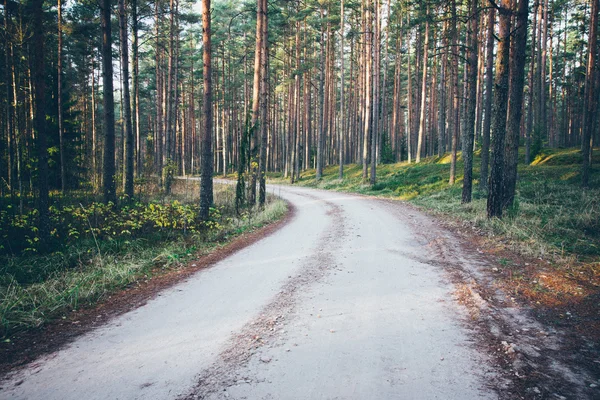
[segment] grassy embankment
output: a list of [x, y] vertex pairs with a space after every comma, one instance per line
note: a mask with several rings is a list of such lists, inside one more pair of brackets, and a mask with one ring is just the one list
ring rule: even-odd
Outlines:
[[[288, 209], [286, 203], [271, 196], [264, 211], [247, 213], [237, 218], [234, 208], [235, 187], [227, 185], [215, 185], [215, 208], [208, 226], [195, 225], [192, 215], [187, 229], [181, 227], [181, 220], [194, 213], [197, 202], [197, 183], [184, 183], [174, 187], [172, 197], [157, 196], [149, 203], [143, 202], [131, 210], [137, 217], [129, 219], [121, 213], [103, 214], [103, 224], [111, 224], [123, 229], [113, 237], [107, 235], [103, 226], [93, 224], [95, 229], [84, 232], [80, 226], [77, 239], [65, 238], [63, 242], [69, 244], [45, 253], [24, 250], [17, 254], [6, 254], [0, 257], [0, 338], [8, 342], [12, 333], [40, 326], [48, 321], [63, 317], [72, 310], [91, 305], [137, 282], [165, 274], [178, 268], [184, 268], [191, 260], [210, 253], [242, 234], [256, 229], [282, 218]], [[137, 233], [129, 235], [125, 230], [136, 224], [140, 228]], [[79, 210], [76, 205], [71, 213]], [[76, 229], [71, 228], [69, 235]], [[96, 236], [89, 234], [96, 231]]]
[[[530, 165], [525, 165], [521, 154], [516, 201], [501, 220], [486, 218], [486, 193], [478, 189], [478, 180], [474, 184], [473, 203], [461, 205], [462, 177], [463, 164], [460, 158], [457, 167], [457, 179], [454, 185], [448, 185], [450, 164], [450, 156], [428, 158], [420, 164], [399, 163], [379, 166], [377, 170], [377, 183], [373, 186], [363, 183], [361, 165], [346, 165], [343, 181], [338, 179], [338, 166], [331, 166], [325, 169], [323, 179], [316, 183], [314, 170], [303, 171], [299, 185], [339, 191], [352, 192], [407, 201], [442, 218], [459, 229], [479, 232], [487, 252], [498, 254], [498, 258], [514, 285], [518, 287], [516, 291], [549, 304], [559, 304], [596, 291], [600, 281], [600, 175], [596, 169], [591, 178], [591, 189], [583, 190], [580, 186], [581, 153], [575, 149], [543, 150]], [[503, 254], [504, 249], [544, 265], [544, 269], [524, 268], [531, 262], [516, 261]], [[479, 178], [480, 158], [476, 156], [474, 166], [474, 177]], [[283, 182], [281, 175], [271, 175], [271, 181]], [[596, 150], [593, 164], [600, 164], [600, 157]], [[548, 275], [553, 270], [556, 274]]]

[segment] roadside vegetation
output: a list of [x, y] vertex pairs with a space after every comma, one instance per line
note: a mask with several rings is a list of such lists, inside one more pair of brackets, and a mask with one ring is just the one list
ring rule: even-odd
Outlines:
[[177, 268], [184, 268], [191, 260], [209, 253], [239, 235], [280, 219], [286, 213], [287, 207], [283, 201], [270, 196], [263, 211], [245, 209], [239, 216], [235, 209], [235, 189], [229, 185], [215, 185], [214, 198], [215, 204], [210, 211], [210, 218], [204, 222], [198, 218], [198, 182], [183, 182], [173, 187], [173, 193], [168, 196], [156, 194], [118, 207], [103, 204], [73, 193], [67, 198], [57, 198], [51, 208], [52, 240], [42, 249], [37, 234], [35, 210], [27, 211], [21, 215], [10, 206], [3, 207], [0, 216], [0, 337], [7, 341], [12, 333], [39, 326], [50, 320], [63, 317], [72, 310], [91, 305], [130, 285]]
[[[524, 156], [520, 155], [516, 200], [503, 219], [487, 218], [486, 207], [487, 194], [475, 179], [472, 203], [461, 204], [462, 176], [458, 175], [455, 185], [448, 184], [450, 156], [428, 158], [417, 164], [399, 163], [378, 165], [377, 182], [372, 186], [362, 181], [362, 166], [354, 164], [345, 166], [344, 180], [338, 180], [338, 165], [325, 168], [321, 181], [315, 180], [315, 170], [306, 170], [295, 184], [324, 189], [365, 194], [407, 201], [445, 220], [456, 229], [480, 237], [480, 250], [496, 254], [503, 274], [511, 283], [511, 290], [548, 305], [566, 305], [597, 291], [600, 284], [600, 173], [591, 174], [590, 189], [581, 189], [581, 152], [576, 149], [543, 149], [528, 166], [524, 164]], [[480, 158], [476, 153], [474, 176], [479, 177]], [[288, 182], [279, 174], [273, 174], [270, 179], [275, 182]], [[511, 259], [510, 253], [515, 253], [525, 259]], [[593, 162], [596, 166], [600, 159], [596, 150]], [[462, 171], [462, 161], [459, 157], [457, 171]]]

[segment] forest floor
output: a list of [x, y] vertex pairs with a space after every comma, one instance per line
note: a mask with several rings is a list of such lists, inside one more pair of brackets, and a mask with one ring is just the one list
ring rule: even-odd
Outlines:
[[[31, 361], [44, 354], [54, 351], [84, 333], [105, 323], [116, 316], [141, 306], [159, 292], [184, 280], [194, 273], [211, 265], [279, 228], [292, 214], [284, 202], [270, 195], [265, 211], [246, 213], [241, 217], [236, 216], [234, 210], [234, 192], [232, 186], [215, 184], [215, 206], [220, 215], [213, 217], [211, 228], [201, 232], [171, 232], [167, 234], [142, 234], [124, 239], [99, 239], [96, 243], [82, 238], [56, 251], [44, 254], [23, 254], [19, 256], [5, 256], [0, 274], [0, 373]], [[194, 182], [175, 181], [171, 196], [153, 194], [146, 199], [150, 204], [197, 204], [199, 189]], [[173, 212], [174, 218], [181, 218], [174, 209], [167, 212]], [[53, 270], [42, 273], [46, 266]]]

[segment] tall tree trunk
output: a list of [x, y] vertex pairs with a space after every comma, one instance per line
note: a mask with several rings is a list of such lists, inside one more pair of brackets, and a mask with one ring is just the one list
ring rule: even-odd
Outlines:
[[372, 96], [372, 26], [373, 24], [370, 9], [371, 5], [369, 0], [365, 0], [366, 5], [364, 9], [365, 15], [365, 64], [364, 100], [365, 106], [364, 119], [363, 142], [363, 181], [366, 181], [368, 177], [369, 143], [370, 134], [372, 134], [371, 130], [372, 112], [371, 106]]
[[547, 86], [546, 82], [547, 68], [547, 59], [548, 37], [548, 28], [549, 24], [548, 17], [549, 12], [548, 11], [549, 7], [548, 0], [544, 0], [543, 17], [543, 24], [541, 42], [542, 40], [541, 53], [540, 82], [540, 136], [543, 138], [548, 138], [547, 109]]
[[509, 60], [511, 25], [511, 0], [502, 0], [498, 9], [499, 15], [499, 40], [496, 64], [496, 70], [492, 125], [493, 129], [492, 147], [493, 149], [491, 170], [487, 203], [487, 214], [488, 218], [497, 217], [502, 217], [504, 195], [503, 197], [504, 148], [505, 144], [507, 108], [509, 85]]
[[451, 10], [452, 18], [450, 34], [452, 39], [452, 43], [451, 46], [453, 54], [451, 66], [451, 108], [451, 117], [450, 121], [452, 133], [451, 146], [451, 162], [449, 184], [454, 184], [456, 175], [456, 166], [458, 143], [458, 135], [460, 122], [459, 119], [459, 104], [458, 81], [458, 57], [459, 57], [457, 24], [458, 22], [456, 8], [456, 0], [451, 0]]
[[211, 46], [211, 0], [202, 0], [203, 56], [204, 99], [203, 104], [204, 114], [202, 138], [202, 164], [200, 188], [200, 207], [199, 216], [203, 221], [207, 221], [209, 217], [210, 208], [213, 204], [213, 159], [212, 142], [213, 124], [212, 89]]
[[57, 67], [57, 92], [58, 114], [59, 145], [60, 161], [61, 190], [64, 192], [66, 189], [66, 174], [65, 157], [64, 134], [63, 120], [62, 99], [62, 75], [63, 71], [62, 64], [63, 41], [62, 32], [62, 4], [61, 0], [58, 0], [57, 4], [58, 14], [57, 16], [58, 20], [58, 44]]
[[446, 151], [446, 139], [447, 111], [447, 85], [446, 81], [448, 66], [448, 26], [449, 22], [445, 21], [443, 29], [443, 46], [445, 50], [442, 56], [442, 62], [440, 74], [440, 83], [439, 106], [438, 133], [438, 156], [441, 157]]
[[92, 74], [91, 91], [91, 114], [92, 122], [91, 120], [92, 130], [92, 176], [91, 176], [93, 188], [95, 192], [99, 187], [98, 176], [98, 151], [97, 146], [98, 142], [97, 135], [96, 110], [96, 90], [95, 67], [95, 61], [93, 55], [91, 61], [92, 65], [91, 76]]
[[132, 86], [133, 92], [132, 105], [133, 111], [132, 118], [132, 122], [135, 138], [135, 174], [137, 177], [141, 176], [142, 168], [142, 152], [140, 132], [140, 120], [139, 97], [139, 35], [138, 6], [138, 0], [131, 0], [132, 30]]
[[597, 42], [598, 30], [599, 0], [591, 0], [590, 28], [587, 67], [585, 83], [585, 93], [584, 122], [582, 142], [582, 152], [583, 156], [582, 171], [582, 187], [589, 187], [589, 178], [591, 166], [592, 142], [594, 134], [594, 116], [597, 106], [597, 98], [596, 90], [598, 89], [595, 84], [597, 68], [596, 54], [598, 50]]
[[[316, 180], [320, 180], [323, 172], [324, 132], [324, 122], [325, 96], [324, 92], [325, 70], [325, 43], [323, 23], [320, 22], [321, 31], [320, 32], [320, 40], [319, 81], [319, 115], [317, 139], [317, 149], [316, 172]], [[321, 21], [325, 16], [321, 7], [320, 12]]]
[[112, 48], [112, 35], [111, 22], [112, 0], [103, 0], [101, 9], [102, 31], [102, 56], [103, 78], [104, 138], [103, 171], [103, 196], [105, 204], [111, 202], [116, 204], [115, 159], [115, 119], [114, 110]]
[[526, 50], [529, 0], [520, 0], [516, 12], [516, 25], [513, 33], [514, 37], [511, 48], [510, 83], [507, 122], [505, 150], [504, 177], [504, 202], [503, 207], [505, 208], [513, 204], [515, 195], [517, 176], [518, 152], [523, 105], [523, 92], [525, 76]]
[[263, 35], [263, 21], [262, 0], [257, 0], [257, 11], [256, 16], [257, 20], [256, 31], [255, 50], [254, 69], [253, 92], [252, 113], [250, 133], [251, 131], [250, 144], [250, 168], [251, 178], [248, 200], [248, 205], [253, 206], [256, 202], [256, 191], [258, 167], [258, 161], [256, 158], [258, 136], [262, 122], [259, 118], [261, 75], [261, 55], [263, 47], [262, 43]]
[[45, 77], [44, 44], [43, 5], [43, 0], [32, 0], [31, 5], [33, 14], [34, 26], [33, 38], [34, 48], [34, 64], [35, 70], [34, 74], [35, 86], [35, 111], [34, 130], [37, 137], [38, 153], [38, 182], [39, 198], [38, 202], [39, 222], [39, 232], [42, 243], [46, 243], [50, 233], [49, 208], [48, 165], [46, 128], [45, 101]]
[[427, 63], [428, 59], [429, 37], [429, 7], [426, 5], [425, 20], [426, 18], [425, 27], [425, 37], [423, 50], [422, 65], [421, 97], [419, 125], [417, 148], [416, 158], [416, 162], [419, 163], [423, 154], [423, 148], [425, 136], [426, 117], [427, 79]]
[[125, 130], [125, 156], [124, 193], [129, 199], [133, 199], [134, 191], [134, 137], [132, 125], [129, 80], [129, 65], [128, 44], [127, 21], [127, 14], [125, 0], [119, 0], [119, 18], [122, 73], [123, 103]]
[[261, 42], [261, 76], [262, 80], [261, 87], [261, 93], [262, 101], [260, 105], [260, 122], [261, 142], [259, 162], [259, 205], [263, 208], [266, 200], [266, 180], [268, 140], [268, 113], [267, 109], [268, 89], [268, 29], [267, 0], [259, 0], [261, 4], [261, 12], [263, 20], [261, 33], [262, 37]]
[[164, 150], [163, 147], [164, 132], [163, 125], [163, 89], [161, 63], [161, 52], [162, 54], [160, 39], [160, 22], [162, 14], [160, 0], [156, 0], [155, 7], [155, 69], [156, 91], [156, 120], [154, 136], [154, 162], [155, 172], [158, 177], [158, 183], [161, 187], [163, 183], [162, 177], [163, 159]]
[[340, 17], [340, 58], [341, 62], [340, 71], [340, 116], [338, 148], [339, 165], [338, 176], [339, 180], [343, 180], [344, 158], [345, 126], [346, 122], [344, 116], [344, 76], [345, 72], [344, 67], [344, 26], [345, 22], [344, 13], [344, 0], [341, 0]]
[[486, 66], [485, 89], [484, 121], [483, 126], [481, 155], [480, 183], [480, 190], [487, 190], [488, 182], [489, 158], [489, 151], [491, 132], [493, 88], [493, 77], [494, 45], [494, 32], [496, 9], [493, 7], [489, 7], [488, 18], [486, 52]]
[[380, 116], [379, 103], [380, 99], [379, 88], [380, 66], [380, 27], [381, 23], [380, 6], [380, 0], [374, 0], [374, 35], [371, 36], [373, 50], [374, 54], [374, 65], [371, 70], [373, 75], [372, 90], [373, 91], [372, 96], [373, 100], [372, 115], [373, 115], [372, 126], [371, 141], [370, 184], [374, 185], [376, 181], [376, 168], [378, 157], [378, 153], [380, 130]]
[[479, 25], [478, 0], [470, 0], [469, 3], [470, 8], [469, 13], [470, 17], [469, 24], [468, 56], [467, 69], [468, 93], [466, 93], [466, 104], [465, 127], [462, 133], [463, 137], [463, 144], [462, 151], [464, 166], [464, 172], [462, 194], [462, 204], [470, 203], [472, 199], [473, 161], [473, 153], [476, 113], [477, 93], [477, 89], [476, 85], [478, 72], [478, 64], [479, 44], [478, 37]]

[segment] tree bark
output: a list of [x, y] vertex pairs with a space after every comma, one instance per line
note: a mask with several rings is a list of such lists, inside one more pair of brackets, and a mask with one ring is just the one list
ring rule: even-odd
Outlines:
[[596, 99], [596, 87], [595, 82], [597, 67], [596, 52], [597, 54], [597, 36], [599, 8], [599, 0], [591, 0], [590, 29], [588, 49], [587, 71], [586, 72], [584, 100], [585, 104], [584, 111], [584, 125], [582, 139], [582, 152], [583, 156], [582, 171], [582, 187], [589, 187], [589, 179], [591, 164], [592, 143], [594, 134], [594, 116], [597, 104]]
[[112, 35], [111, 22], [112, 0], [103, 0], [101, 9], [102, 31], [102, 51], [103, 85], [104, 143], [103, 166], [103, 196], [105, 204], [111, 202], [116, 204], [115, 159], [115, 121], [114, 108], [112, 50]]
[[120, 36], [122, 76], [123, 100], [123, 105], [125, 124], [125, 153], [124, 186], [124, 193], [129, 199], [133, 199], [134, 191], [134, 139], [131, 114], [131, 103], [129, 83], [129, 65], [128, 44], [127, 21], [127, 14], [125, 0], [119, 0], [119, 18]]
[[64, 139], [63, 114], [62, 105], [62, 75], [63, 71], [62, 64], [63, 41], [62, 28], [62, 4], [61, 0], [58, 0], [57, 5], [58, 16], [57, 14], [58, 22], [58, 37], [57, 39], [58, 43], [57, 66], [57, 93], [58, 115], [59, 144], [60, 162], [60, 166], [61, 188], [62, 192], [65, 192], [67, 183], [66, 180], [65, 152]]
[[204, 115], [202, 138], [202, 164], [200, 188], [200, 209], [199, 216], [204, 222], [209, 219], [210, 208], [213, 204], [213, 155], [212, 144], [213, 122], [212, 92], [211, 43], [211, 0], [202, 0], [202, 20], [203, 42], [203, 68], [204, 90], [204, 99], [203, 103]]
[[341, 0], [340, 17], [340, 58], [341, 62], [340, 73], [340, 122], [339, 126], [340, 130], [338, 145], [338, 152], [339, 164], [338, 177], [341, 181], [343, 179], [344, 159], [345, 123], [346, 123], [344, 116], [344, 72], [344, 26], [345, 22], [344, 13], [344, 0]]
[[264, 208], [266, 197], [266, 180], [268, 141], [268, 114], [267, 110], [268, 88], [268, 17], [267, 0], [259, 0], [261, 7], [261, 12], [263, 20], [261, 33], [262, 37], [261, 42], [261, 93], [262, 101], [260, 105], [260, 125], [261, 139], [259, 163], [259, 206]]
[[364, 101], [365, 105], [363, 139], [363, 181], [366, 181], [368, 177], [369, 141], [371, 130], [372, 111], [371, 107], [372, 95], [372, 19], [370, 9], [370, 1], [366, 0], [365, 15], [365, 71], [364, 94]]
[[39, 193], [38, 205], [39, 217], [39, 232], [43, 245], [47, 242], [50, 232], [49, 207], [48, 168], [47, 135], [46, 129], [45, 98], [45, 91], [46, 87], [45, 83], [44, 36], [43, 13], [43, 0], [32, 0], [31, 5], [33, 14], [34, 24], [33, 40], [34, 46], [34, 63], [35, 69], [34, 73], [35, 89], [35, 111], [34, 130], [37, 137], [38, 167], [38, 180], [37, 184]]
[[451, 0], [451, 7], [452, 20], [451, 25], [451, 34], [452, 42], [451, 46], [453, 54], [451, 66], [451, 107], [450, 105], [451, 115], [450, 121], [452, 133], [451, 146], [451, 162], [449, 184], [452, 185], [455, 183], [458, 140], [459, 124], [460, 126], [459, 115], [458, 71], [458, 41], [457, 23], [456, 0]]
[[486, 65], [484, 119], [482, 137], [481, 159], [480, 178], [479, 184], [481, 190], [487, 189], [488, 183], [489, 159], [489, 151], [491, 132], [493, 88], [494, 37], [494, 31], [496, 11], [495, 7], [489, 7], [488, 18], [486, 52]]
[[468, 34], [469, 38], [467, 71], [468, 91], [466, 99], [465, 127], [462, 133], [463, 137], [463, 144], [462, 151], [464, 166], [464, 170], [462, 194], [462, 204], [470, 203], [472, 199], [473, 161], [473, 152], [476, 114], [477, 92], [476, 84], [478, 71], [478, 62], [479, 46], [478, 35], [479, 27], [478, 0], [469, 0], [470, 9], [469, 12], [470, 17]]
[[501, 218], [503, 209], [503, 180], [505, 135], [509, 84], [509, 59], [511, 24], [511, 0], [501, 0], [499, 7], [499, 40], [496, 67], [495, 88], [492, 119], [493, 131], [492, 145], [493, 149], [492, 161], [487, 204], [487, 214], [488, 218], [496, 217]]
[[513, 33], [514, 37], [511, 48], [510, 83], [507, 122], [505, 150], [504, 179], [504, 198], [503, 207], [505, 208], [513, 204], [515, 195], [517, 176], [518, 152], [523, 103], [523, 92], [525, 76], [526, 50], [529, 0], [520, 0], [516, 12], [516, 25]]
[[257, 0], [256, 7], [257, 7], [256, 16], [257, 21], [256, 30], [254, 68], [253, 93], [252, 109], [251, 126], [250, 131], [251, 135], [250, 140], [250, 183], [248, 201], [248, 205], [253, 206], [256, 202], [256, 191], [258, 167], [258, 161], [256, 158], [258, 136], [262, 122], [259, 118], [261, 75], [261, 56], [263, 47], [262, 43], [263, 35], [263, 19], [262, 0]]
[[425, 138], [426, 115], [427, 81], [427, 65], [429, 42], [429, 8], [427, 5], [425, 15], [425, 37], [423, 50], [422, 65], [421, 97], [419, 124], [418, 140], [417, 144], [416, 163], [419, 163], [423, 154], [423, 149]]

